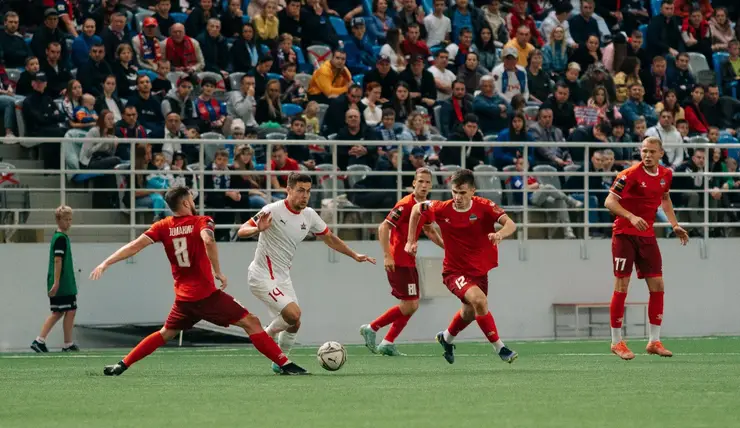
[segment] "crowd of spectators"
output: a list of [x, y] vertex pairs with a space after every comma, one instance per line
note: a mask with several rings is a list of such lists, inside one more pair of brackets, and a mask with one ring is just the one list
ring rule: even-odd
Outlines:
[[[525, 193], [531, 205], [549, 208], [601, 207], [615, 173], [639, 160], [639, 152], [622, 145], [655, 135], [667, 144], [684, 143], [697, 136], [719, 145], [713, 150], [668, 149], [662, 163], [679, 172], [698, 173], [708, 162], [710, 171], [736, 173], [739, 150], [722, 149], [722, 142], [736, 142], [739, 107], [737, 87], [740, 76], [740, 28], [734, 29], [740, 7], [734, 0], [635, 0], [514, 0], [512, 4], [496, 0], [227, 0], [192, 0], [12, 0], [2, 3], [4, 29], [0, 33], [0, 109], [7, 143], [19, 133], [15, 106], [20, 106], [25, 136], [60, 137], [75, 129], [91, 137], [146, 138], [153, 141], [132, 151], [128, 144], [84, 143], [76, 157], [81, 169], [112, 169], [125, 162], [151, 173], [137, 177], [136, 205], [166, 216], [162, 192], [173, 184], [193, 180], [185, 171], [199, 160], [198, 146], [188, 139], [224, 138], [223, 146], [198, 167], [210, 171], [264, 169], [267, 162], [274, 171], [311, 170], [331, 160], [330, 150], [320, 142], [326, 138], [358, 142], [337, 148], [338, 168], [361, 165], [376, 171], [430, 167], [491, 165], [512, 173], [505, 185], [519, 192], [505, 199], [507, 205], [521, 205]], [[271, 195], [265, 193], [266, 176], [213, 174], [203, 184], [205, 203], [209, 209], [255, 210], [284, 194], [285, 176], [270, 176]], [[350, 202], [364, 208], [392, 207], [397, 186], [396, 177], [370, 175], [352, 186], [389, 191], [349, 193]], [[734, 222], [740, 194], [722, 191], [740, 188], [738, 177], [710, 178], [711, 204]], [[583, 176], [548, 184], [532, 177], [524, 183], [520, 172], [541, 165], [557, 170], [605, 172], [603, 177], [589, 177], [589, 194], [583, 195]], [[673, 195], [677, 207], [700, 208], [704, 177], [696, 174], [676, 177]], [[530, 149], [495, 146], [497, 142], [562, 141], [559, 147]], [[130, 200], [114, 192], [96, 192], [95, 206], [112, 208]], [[47, 168], [56, 168], [62, 159], [58, 144], [43, 144], [41, 152]], [[273, 145], [269, 154], [262, 139], [277, 132], [292, 140], [306, 140], [306, 145]], [[490, 142], [490, 147], [444, 148], [444, 141]], [[586, 150], [569, 142], [603, 142], [603, 150]], [[609, 222], [609, 214], [592, 209], [590, 221]], [[235, 222], [234, 213], [216, 211], [217, 222]], [[98, 177], [94, 185], [113, 189], [112, 178]], [[567, 223], [568, 211], [561, 211], [553, 220]], [[419, 142], [400, 149], [399, 140]], [[162, 144], [160, 137], [183, 142]]]

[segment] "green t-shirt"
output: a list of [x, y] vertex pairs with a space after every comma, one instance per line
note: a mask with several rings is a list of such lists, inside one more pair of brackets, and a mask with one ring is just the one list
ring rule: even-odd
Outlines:
[[729, 61], [734, 71], [736, 76], [740, 76], [740, 58], [737, 58], [739, 59]]
[[65, 233], [57, 231], [52, 237], [50, 246], [48, 272], [47, 277], [47, 291], [50, 291], [54, 283], [54, 265], [56, 257], [62, 257], [62, 268], [60, 277], [59, 286], [56, 296], [65, 296], [76, 295], [77, 291], [70, 240]]

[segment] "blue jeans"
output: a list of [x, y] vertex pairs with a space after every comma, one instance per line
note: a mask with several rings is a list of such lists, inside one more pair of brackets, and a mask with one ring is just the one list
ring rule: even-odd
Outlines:
[[162, 195], [158, 193], [150, 193], [149, 195], [141, 197], [135, 199], [135, 208], [153, 209], [155, 216], [159, 217], [168, 216], [172, 216], [172, 211], [168, 208], [164, 199]]
[[[593, 195], [590, 195], [588, 201], [589, 199], [589, 210], [588, 215], [589, 223], [593, 224], [600, 223], [612, 223], [611, 215], [605, 211], [595, 211], [600, 208], [597, 197]], [[570, 196], [577, 200], [585, 203], [584, 194], [582, 193], [575, 193]]]
[[249, 195], [248, 198], [248, 204], [250, 209], [254, 209], [258, 210], [265, 206], [267, 203], [263, 197], [259, 195]]
[[[656, 213], [656, 223], [661, 222], [663, 222], [668, 223], [668, 219], [667, 216], [662, 208], [662, 206], [659, 206]], [[667, 237], [673, 230], [671, 227], [667, 227], [665, 233]]]
[[0, 108], [3, 112], [5, 131], [13, 131], [16, 127], [15, 104], [16, 98], [12, 96], [6, 95], [0, 95]]

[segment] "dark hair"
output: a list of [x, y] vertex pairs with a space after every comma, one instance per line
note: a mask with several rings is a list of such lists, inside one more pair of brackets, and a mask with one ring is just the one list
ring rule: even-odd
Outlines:
[[462, 80], [456, 79], [458, 80], [453, 81], [451, 86], [454, 88], [455, 85], [458, 84], [463, 84], [461, 85], [465, 86], [465, 82]]
[[672, 5], [674, 4], [674, 0], [663, 0], [662, 5], [661, 3], [661, 8], [664, 5]]
[[573, 6], [572, 6], [571, 2], [564, 2], [566, 1], [558, 3], [555, 8], [555, 12], [556, 14], [569, 13], [573, 10]]
[[623, 61], [619, 69], [619, 72], [623, 72], [627, 75], [633, 75], [637, 66], [641, 64], [640, 58], [633, 56], [627, 56]]
[[332, 57], [338, 53], [341, 53], [346, 55], [346, 51], [342, 48], [340, 47], [338, 47], [332, 50]]
[[301, 122], [305, 124], [306, 124], [306, 119], [299, 115], [295, 115], [297, 116], [293, 116], [290, 121], [291, 125], [295, 123], [296, 122]]
[[362, 90], [362, 86], [356, 83], [354, 83], [349, 87], [348, 92], [350, 92], [356, 89], [358, 89]]
[[570, 90], [570, 88], [566, 82], [560, 79], [556, 85], [556, 90], [561, 88]]
[[[520, 112], [515, 112], [511, 117], [509, 125], [509, 135], [510, 141], [527, 141], [527, 120], [524, 114]], [[523, 123], [522, 128], [519, 132], [515, 131], [513, 125], [514, 119], [520, 118]]]
[[298, 183], [312, 183], [312, 179], [309, 175], [301, 173], [291, 172], [288, 177], [287, 183], [287, 187], [293, 188]]
[[662, 62], [667, 62], [665, 58], [665, 57], [658, 55], [659, 56], [655, 56], [652, 60], [653, 65], [654, 64]]
[[287, 62], [283, 64], [281, 68], [281, 71], [284, 72], [290, 68], [295, 68], [297, 71], [297, 64], [293, 62]]
[[138, 112], [135, 106], [131, 104], [127, 104], [124, 108], [124, 112], [126, 110], [134, 109], [133, 110]]
[[151, 80], [148, 75], [144, 74], [141, 74], [137, 76], [136, 81], [137, 86], [141, 80], [145, 78], [149, 79], [151, 82]]
[[479, 120], [478, 116], [473, 113], [469, 113], [465, 115], [463, 122], [463, 124], [474, 123], [474, 124], [478, 124]]
[[165, 195], [165, 200], [169, 208], [173, 211], [177, 209], [184, 199], [190, 195], [190, 189], [185, 186], [175, 186], [167, 191]]
[[382, 109], [382, 117], [395, 117], [396, 115], [396, 113], [394, 109], [389, 107]]
[[411, 22], [407, 25], [406, 30], [407, 33], [409, 31], [407, 30], [414, 27], [416, 28], [420, 28], [419, 24], [415, 22]]
[[688, 121], [685, 119], [678, 119], [675, 124], [676, 126], [676, 127], [681, 124], [687, 124], [688, 126]]
[[452, 185], [459, 187], [466, 184], [471, 188], [475, 189], [475, 180], [474, 175], [472, 170], [466, 169], [462, 169], [457, 171], [451, 176], [450, 181]]
[[284, 145], [278, 144], [272, 146], [272, 153], [275, 153], [279, 151], [287, 151]]
[[603, 133], [606, 135], [611, 135], [612, 133], [612, 128], [611, 124], [607, 121], [603, 121], [594, 126], [597, 128]]

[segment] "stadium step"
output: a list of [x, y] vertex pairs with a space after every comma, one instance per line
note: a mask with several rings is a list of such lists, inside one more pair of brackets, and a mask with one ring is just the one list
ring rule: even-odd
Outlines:
[[12, 164], [19, 159], [27, 159], [29, 155], [27, 150], [18, 144], [4, 144], [0, 143], [0, 156], [3, 162], [7, 162]]

